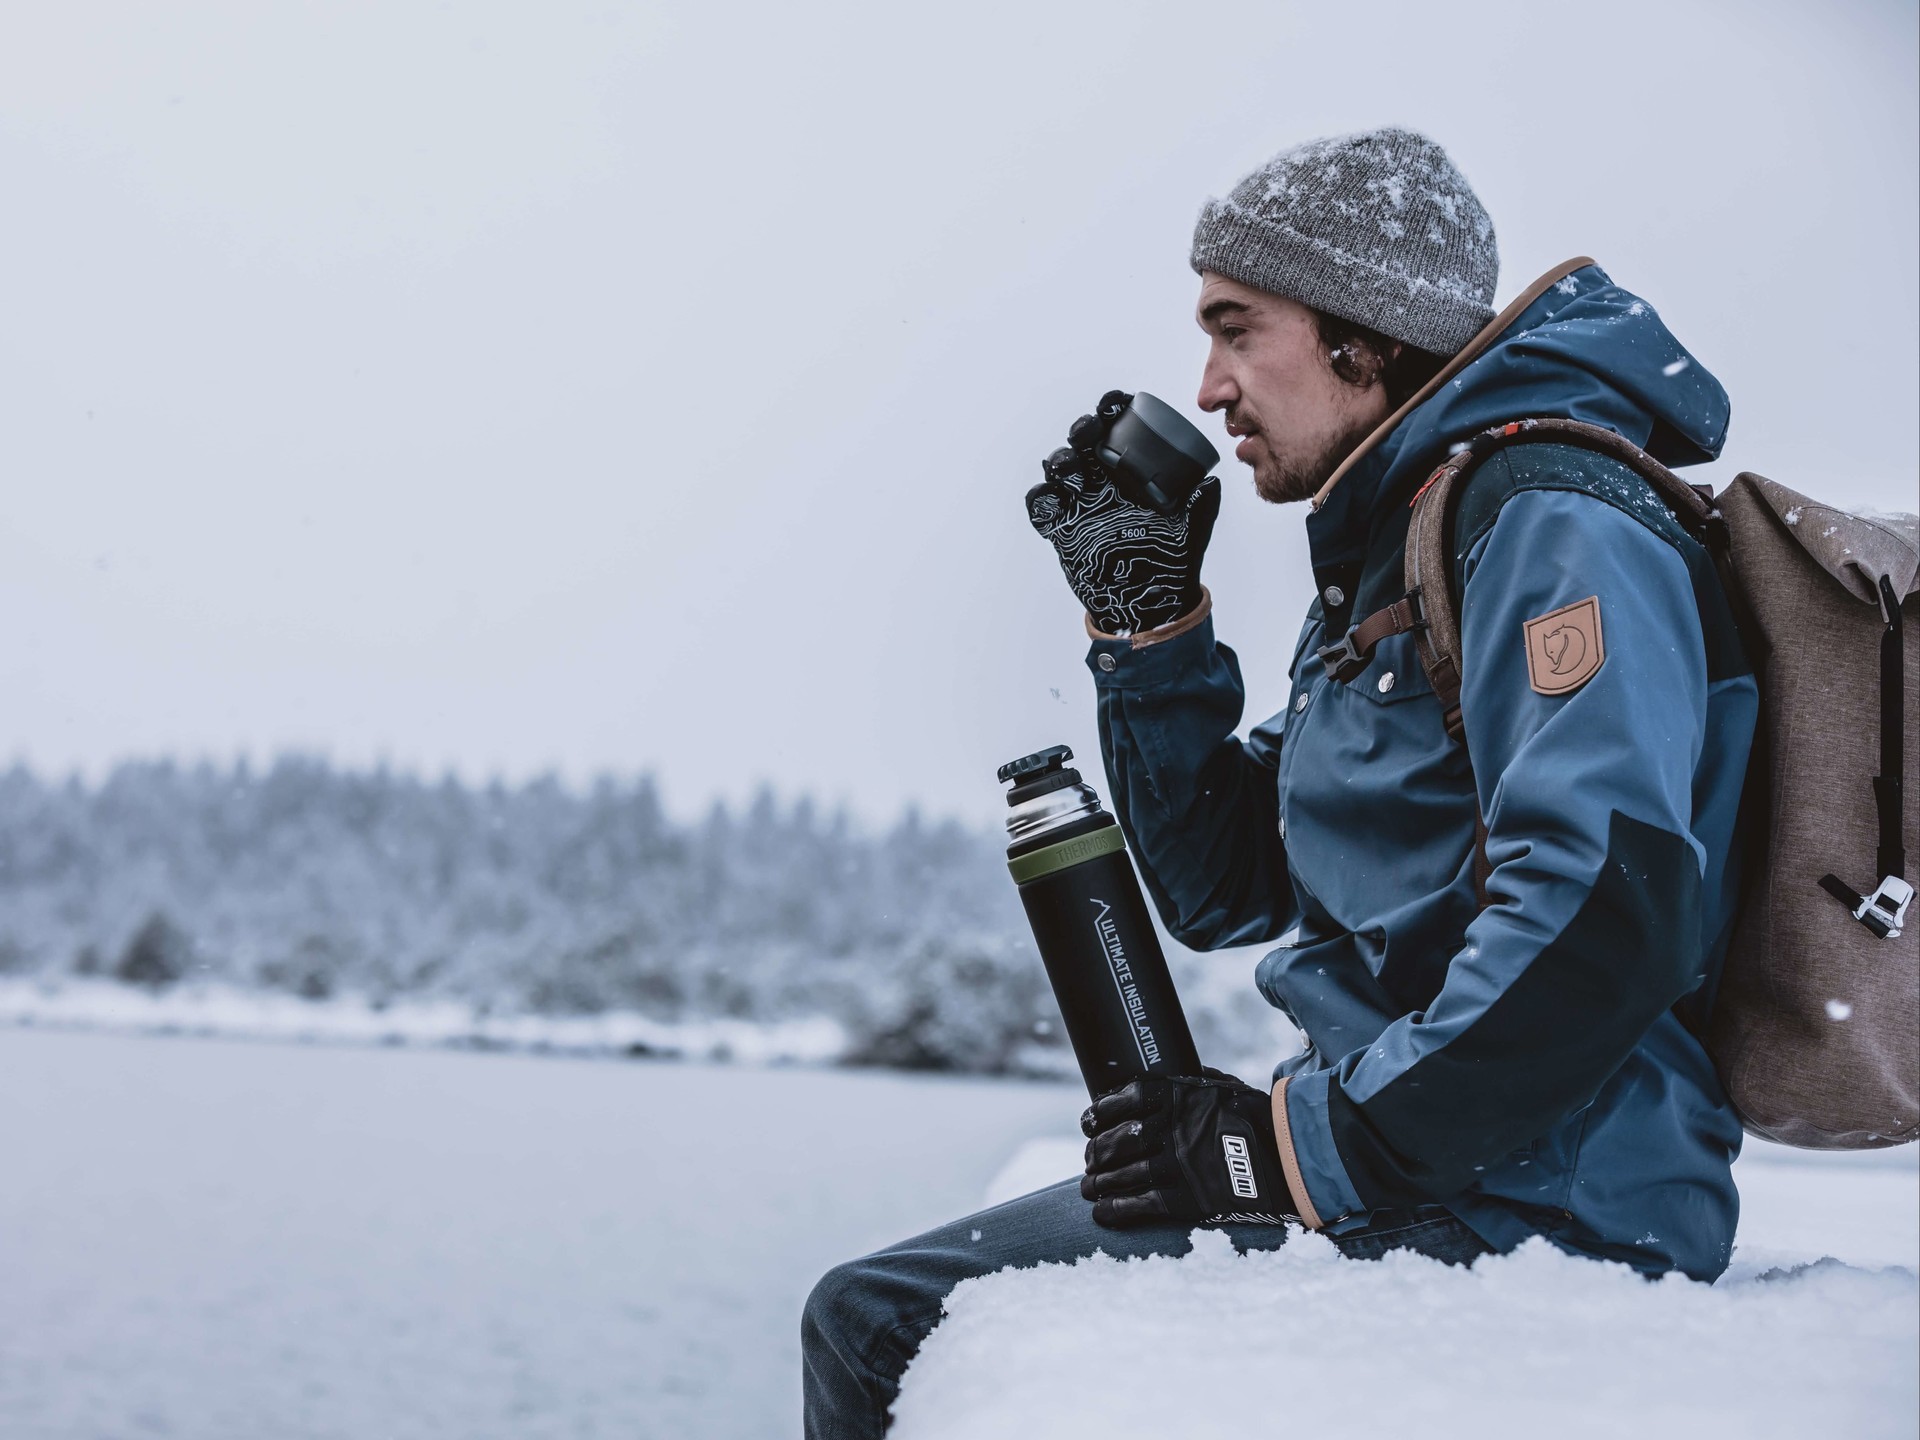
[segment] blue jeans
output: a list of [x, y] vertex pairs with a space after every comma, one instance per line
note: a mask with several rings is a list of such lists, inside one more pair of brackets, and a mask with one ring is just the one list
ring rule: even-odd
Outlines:
[[[1191, 1227], [1179, 1224], [1124, 1230], [1097, 1227], [1076, 1177], [831, 1269], [815, 1286], [805, 1306], [802, 1322], [805, 1433], [809, 1440], [859, 1440], [884, 1434], [901, 1375], [918, 1347], [940, 1318], [943, 1298], [962, 1280], [1015, 1265], [1073, 1261], [1099, 1250], [1117, 1258], [1185, 1254]], [[1452, 1264], [1468, 1264], [1493, 1249], [1442, 1208], [1375, 1216], [1369, 1228], [1330, 1238], [1351, 1259], [1376, 1259], [1392, 1250], [1408, 1248]], [[1277, 1249], [1288, 1231], [1278, 1226], [1226, 1225], [1221, 1227], [1240, 1250]]]

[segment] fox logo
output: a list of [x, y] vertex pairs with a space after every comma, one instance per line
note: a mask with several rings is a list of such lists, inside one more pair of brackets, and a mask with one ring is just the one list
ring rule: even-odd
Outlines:
[[1586, 638], [1579, 629], [1570, 624], [1546, 632], [1543, 637], [1543, 647], [1546, 653], [1551, 673], [1556, 676], [1564, 676], [1574, 672], [1585, 659], [1587, 648]]
[[1239, 1197], [1251, 1199], [1258, 1198], [1258, 1193], [1247, 1143], [1243, 1137], [1229, 1134], [1222, 1137], [1228, 1172], [1234, 1194]]

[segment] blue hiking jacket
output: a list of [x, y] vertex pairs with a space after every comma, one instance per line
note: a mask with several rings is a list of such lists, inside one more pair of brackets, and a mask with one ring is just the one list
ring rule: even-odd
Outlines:
[[[1509, 419], [1558, 416], [1610, 427], [1673, 467], [1717, 456], [1729, 421], [1726, 393], [1645, 304], [1582, 262], [1476, 342], [1476, 356], [1342, 475], [1307, 520], [1318, 596], [1290, 653], [1261, 640], [1257, 664], [1292, 666], [1287, 708], [1236, 739], [1244, 698], [1239, 661], [1204, 613], [1140, 637], [1096, 637], [1090, 656], [1104, 759], [1118, 815], [1163, 922], [1198, 949], [1275, 942], [1255, 972], [1260, 991], [1302, 1031], [1308, 1047], [1275, 1071], [1276, 1137], [1306, 1223], [1340, 1232], [1376, 1212], [1442, 1205], [1500, 1250], [1540, 1233], [1572, 1251], [1710, 1280], [1728, 1265], [1739, 1207], [1730, 1169], [1742, 1132], [1694, 1030], [1711, 1001], [1738, 891], [1735, 820], [1757, 709], [1757, 688], [1706, 555], [1637, 476], [1616, 461], [1564, 446], [1521, 444], [1487, 459], [1467, 486], [1456, 530], [1466, 746], [1450, 740], [1409, 634], [1380, 643], [1365, 672], [1344, 686], [1328, 677], [1314, 650], [1401, 594], [1410, 498], [1451, 446]], [[1604, 660], [1571, 694], [1543, 694], [1530, 683], [1525, 623], [1596, 596]], [[1481, 910], [1473, 884], [1476, 800], [1486, 820], [1489, 904]]]

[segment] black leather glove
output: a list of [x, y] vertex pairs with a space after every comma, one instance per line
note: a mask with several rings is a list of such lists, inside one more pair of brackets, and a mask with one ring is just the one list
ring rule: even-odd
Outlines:
[[1202, 1077], [1141, 1078], [1095, 1101], [1082, 1115], [1082, 1130], [1090, 1137], [1081, 1194], [1092, 1202], [1095, 1223], [1115, 1229], [1148, 1224], [1229, 1222], [1281, 1224], [1299, 1214], [1283, 1172], [1273, 1129], [1269, 1095], [1219, 1071], [1208, 1070]]
[[1095, 414], [1080, 417], [1069, 430], [1069, 443], [1043, 461], [1044, 480], [1025, 495], [1029, 518], [1035, 529], [1054, 545], [1069, 584], [1101, 630], [1116, 635], [1162, 626], [1193, 609], [1200, 601], [1199, 570], [1220, 506], [1219, 482], [1211, 476], [1195, 489], [1183, 510], [1168, 517], [1122, 497], [1094, 449], [1133, 397], [1116, 390], [1103, 396]]

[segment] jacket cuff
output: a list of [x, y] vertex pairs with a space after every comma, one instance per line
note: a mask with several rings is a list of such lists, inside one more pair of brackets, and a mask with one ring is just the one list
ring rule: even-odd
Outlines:
[[1323, 1069], [1303, 1076], [1279, 1078], [1272, 1089], [1272, 1107], [1275, 1136], [1284, 1172], [1305, 1226], [1316, 1231], [1345, 1219], [1363, 1208], [1333, 1145], [1327, 1115], [1327, 1088], [1334, 1072]]
[[1176, 637], [1198, 626], [1211, 613], [1211, 596], [1206, 586], [1200, 585], [1200, 601], [1191, 611], [1164, 625], [1127, 636], [1114, 635], [1098, 629], [1091, 614], [1086, 612], [1084, 619], [1089, 639], [1098, 642], [1128, 640], [1131, 648], [1137, 651]]

